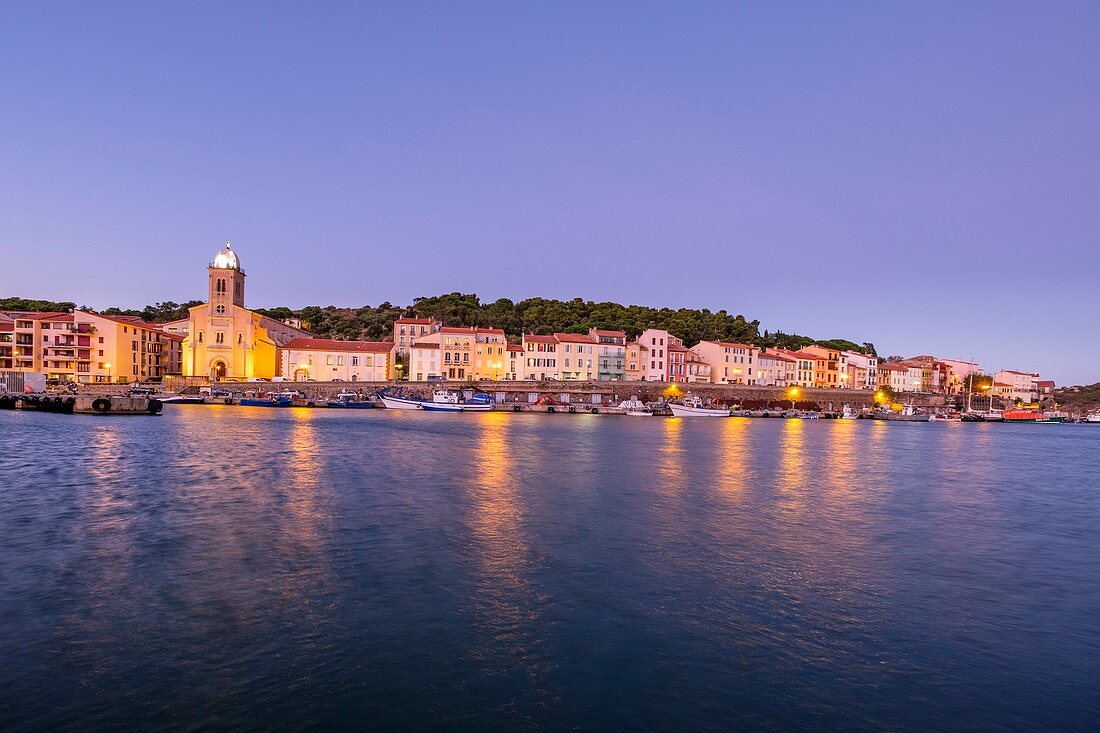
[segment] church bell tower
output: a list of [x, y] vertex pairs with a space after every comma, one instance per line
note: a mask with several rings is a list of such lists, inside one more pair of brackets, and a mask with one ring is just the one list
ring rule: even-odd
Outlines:
[[245, 273], [241, 268], [239, 259], [227, 241], [225, 248], [219, 251], [208, 268], [209, 282], [209, 295], [208, 302], [213, 314], [221, 315], [230, 310], [230, 306], [244, 307], [244, 295]]

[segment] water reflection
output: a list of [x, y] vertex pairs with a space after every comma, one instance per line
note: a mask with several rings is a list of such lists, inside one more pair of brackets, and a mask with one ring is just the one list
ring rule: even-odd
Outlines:
[[538, 672], [529, 630], [538, 620], [537, 610], [531, 607], [532, 596], [523, 572], [529, 551], [523, 539], [522, 508], [509, 436], [509, 415], [492, 412], [477, 417], [480, 428], [473, 457], [474, 471], [466, 486], [472, 513], [471, 527], [475, 545], [471, 550], [471, 558], [477, 569], [478, 585], [474, 599], [480, 624], [487, 628], [487, 643], [474, 654], [484, 663], [496, 666], [518, 664], [532, 677]]
[[752, 478], [749, 474], [749, 459], [750, 449], [748, 441], [748, 432], [750, 428], [750, 421], [746, 418], [731, 418], [721, 420], [720, 448], [715, 452], [716, 462], [716, 482], [719, 493], [728, 498], [733, 498], [740, 494], [744, 486], [751, 483]]
[[685, 465], [683, 438], [684, 418], [665, 418], [663, 422], [663, 441], [660, 448], [660, 459], [658, 463], [658, 473], [663, 479], [657, 483], [664, 490], [669, 490], [678, 493], [684, 489], [687, 484], [687, 471]]
[[779, 509], [790, 512], [804, 509], [804, 493], [806, 489], [806, 460], [804, 442], [804, 432], [806, 428], [802, 419], [786, 419], [783, 423], [783, 427], [779, 449], [779, 462], [776, 482], [779, 495]]

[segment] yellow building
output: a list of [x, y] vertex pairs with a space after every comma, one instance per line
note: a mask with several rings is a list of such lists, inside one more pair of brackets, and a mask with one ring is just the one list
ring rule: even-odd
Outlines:
[[208, 267], [208, 303], [190, 308], [186, 337], [183, 343], [183, 375], [209, 377], [212, 381], [228, 380], [271, 379], [281, 372], [278, 349], [296, 338], [309, 336], [306, 331], [248, 310], [244, 305], [245, 275], [238, 257], [227, 242]]
[[0, 319], [0, 368], [42, 373], [51, 379], [89, 383], [161, 381], [178, 363], [178, 337], [164, 333], [158, 327], [135, 316], [106, 315], [90, 311], [77, 310], [71, 313], [10, 312]]

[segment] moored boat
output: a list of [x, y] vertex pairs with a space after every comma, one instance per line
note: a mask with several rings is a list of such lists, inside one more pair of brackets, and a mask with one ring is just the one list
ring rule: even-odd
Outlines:
[[160, 399], [161, 403], [166, 405], [175, 404], [185, 404], [189, 405], [194, 404], [205, 404], [205, 398], [200, 395], [174, 395], [176, 396], [165, 397]]
[[424, 400], [404, 395], [404, 388], [399, 388], [395, 391], [391, 391], [387, 388], [379, 392], [378, 396], [385, 408], [390, 409], [413, 410], [419, 410], [421, 404]]
[[875, 413], [875, 419], [887, 421], [920, 422], [928, 422], [931, 416], [926, 413], [919, 413], [913, 405], [904, 405], [901, 410], [881, 410]]
[[244, 406], [267, 407], [289, 407], [293, 405], [294, 399], [297, 393], [284, 391], [285, 392], [270, 392], [254, 397], [242, 397], [239, 401], [239, 405]]
[[491, 410], [493, 405], [493, 398], [483, 393], [476, 393], [464, 400], [458, 393], [440, 391], [433, 394], [433, 400], [421, 402], [420, 409], [431, 412], [483, 412]]
[[333, 399], [326, 402], [327, 406], [334, 408], [356, 409], [373, 408], [375, 404], [362, 398], [358, 393], [349, 391], [342, 391]]
[[669, 403], [668, 406], [674, 417], [730, 417], [730, 409], [727, 407], [706, 407], [699, 397], [695, 396], [690, 398], [686, 398], [680, 403]]
[[627, 416], [652, 416], [653, 412], [646, 404], [633, 397], [631, 399], [621, 402], [618, 407], [624, 410]]

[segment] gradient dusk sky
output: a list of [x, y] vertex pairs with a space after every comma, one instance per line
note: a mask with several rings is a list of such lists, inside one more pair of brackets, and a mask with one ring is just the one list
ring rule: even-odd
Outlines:
[[70, 300], [100, 308], [204, 297], [206, 263], [227, 239], [243, 259], [250, 306], [409, 303], [415, 296], [474, 291], [486, 300], [540, 296], [727, 310], [761, 320], [763, 328], [876, 343], [881, 353], [979, 359], [984, 367], [1036, 370], [1063, 383], [1100, 381], [1097, 297], [1100, 293], [1100, 3], [924, 2], [761, 3], [25, 3], [5, 5], [0, 31], [0, 243], [3, 295]]

